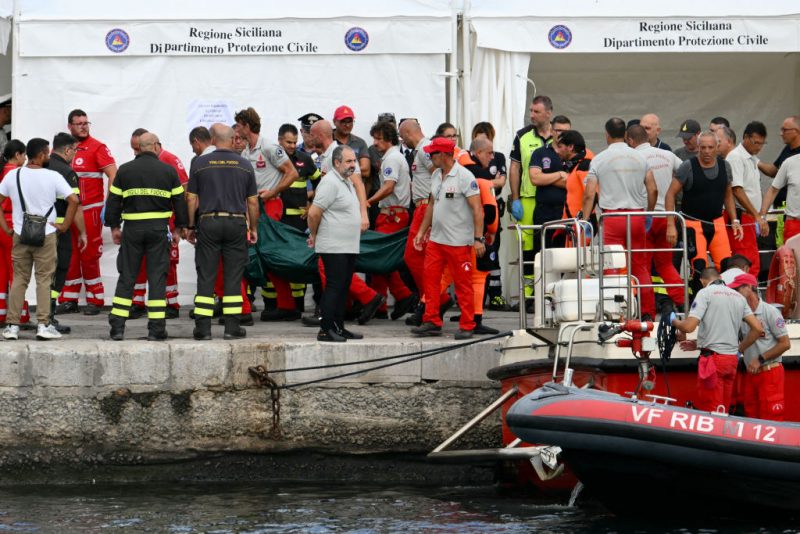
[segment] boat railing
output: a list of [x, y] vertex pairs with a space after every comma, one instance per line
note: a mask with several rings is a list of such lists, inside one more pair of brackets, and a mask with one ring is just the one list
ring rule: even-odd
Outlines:
[[[525, 295], [526, 278], [524, 272], [526, 266], [530, 266], [535, 271], [535, 259], [524, 261], [523, 244], [523, 236], [529, 232], [539, 232], [539, 238], [541, 242], [540, 253], [540, 264], [538, 276], [542, 277], [547, 271], [547, 255], [543, 252], [547, 249], [546, 242], [548, 232], [561, 230], [574, 232], [575, 244], [578, 250], [576, 256], [576, 271], [578, 280], [583, 279], [583, 267], [586, 257], [586, 244], [591, 241], [592, 231], [591, 223], [576, 218], [550, 221], [540, 225], [523, 225], [517, 224], [510, 226], [517, 232], [517, 239], [519, 263], [519, 323], [522, 330], [527, 329], [527, 303], [528, 299]], [[582, 317], [582, 291], [581, 284], [577, 285], [577, 296], [578, 316]], [[540, 298], [541, 304], [539, 312], [543, 321], [546, 315], [546, 303], [544, 298]], [[537, 281], [534, 277], [534, 295]]]
[[527, 329], [527, 302], [528, 298], [525, 293], [526, 279], [524, 273], [526, 265], [533, 269], [535, 262], [532, 260], [524, 260], [523, 241], [525, 235], [539, 231], [543, 225], [524, 225], [517, 223], [508, 227], [515, 230], [517, 236], [518, 258], [518, 266], [519, 270], [518, 275], [519, 305], [519, 327], [521, 331]]
[[[767, 256], [774, 255], [777, 251], [777, 243], [775, 249], [760, 249], [758, 250], [760, 262], [763, 270], [765, 265], [768, 273], [769, 270], [769, 262], [764, 262], [764, 257]], [[781, 208], [773, 208], [768, 210], [767, 214], [768, 222], [777, 222], [778, 217], [783, 217], [785, 214], [785, 210]], [[759, 284], [759, 288], [763, 296], [770, 282], [768, 278], [765, 282]]]
[[[637, 289], [639, 293], [645, 288], [663, 288], [682, 287], [684, 292], [684, 302], [689, 303], [688, 282], [688, 276], [682, 276], [683, 284], [657, 283], [643, 283], [635, 278], [632, 272], [632, 254], [640, 254], [666, 252], [682, 252], [682, 266], [689, 266], [687, 243], [687, 230], [684, 217], [680, 212], [670, 211], [635, 211], [633, 212], [617, 212], [600, 214], [598, 218], [598, 245], [600, 257], [599, 282], [599, 296], [600, 316], [605, 317], [605, 289], [626, 289], [626, 296], [628, 304], [625, 314], [627, 319], [633, 319], [633, 290]], [[633, 248], [632, 241], [631, 221], [632, 217], [646, 217], [659, 218], [674, 217], [680, 224], [675, 225], [680, 229], [682, 247], [670, 248]], [[605, 234], [604, 221], [610, 218], [625, 218], [625, 252], [627, 269], [625, 275], [626, 282], [625, 286], [617, 285], [605, 285], [604, 277], [605, 254], [620, 254], [619, 251], [604, 250]], [[640, 304], [638, 318], [642, 317]], [[647, 272], [651, 272], [650, 265]]]
[[573, 371], [570, 367], [570, 362], [574, 346], [575, 336], [577, 332], [591, 330], [592, 324], [585, 321], [567, 324], [559, 330], [558, 335], [555, 352], [552, 376], [553, 383], [557, 380], [561, 349], [565, 342], [564, 337], [569, 333], [569, 340], [567, 346], [567, 353], [565, 359], [565, 364], [564, 375], [562, 383], [567, 386], [573, 385], [572, 382]]

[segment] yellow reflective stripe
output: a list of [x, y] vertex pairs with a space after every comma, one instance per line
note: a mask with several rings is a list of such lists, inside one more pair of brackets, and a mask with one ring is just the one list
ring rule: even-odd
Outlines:
[[238, 307], [224, 307], [223, 310], [223, 315], [228, 315], [241, 314], [242, 312], [242, 307], [240, 306]]
[[296, 290], [291, 292], [292, 297], [298, 298], [300, 297], [304, 297], [305, 293], [304, 291], [300, 290]]
[[167, 314], [163, 311], [157, 312], [152, 312], [148, 311], [148, 319], [165, 319]]
[[[126, 190], [122, 193], [123, 199], [132, 196], [155, 196], [164, 198], [168, 198], [172, 196], [171, 192], [166, 190], [151, 188], [134, 188]], [[182, 193], [182, 187], [181, 190]]]
[[196, 307], [194, 310], [195, 315], [202, 316], [206, 316], [213, 317], [213, 310], [209, 309], [202, 308]]
[[195, 304], [205, 304], [214, 305], [215, 302], [213, 297], [209, 297], [201, 296], [197, 295], [194, 300]]
[[109, 192], [114, 194], [117, 195], [121, 196], [123, 195], [123, 191], [118, 187], [113, 185], [111, 185], [109, 189]]
[[285, 211], [286, 215], [302, 215], [306, 212], [305, 211], [304, 209], [292, 208], [286, 208]]
[[119, 316], [128, 318], [130, 314], [129, 310], [124, 310], [116, 308], [112, 308], [111, 313], [113, 315]]
[[166, 307], [167, 303], [166, 300], [149, 300], [145, 303], [147, 307]]
[[183, 186], [180, 186], [173, 188], [172, 191], [171, 190], [172, 196], [184, 194], [184, 190]]
[[306, 189], [307, 187], [307, 182], [308, 181], [305, 180], [301, 181], [297, 181], [293, 182], [290, 186], [290, 188], [299, 188]]
[[56, 217], [55, 222], [56, 224], [60, 224], [64, 222], [64, 217]]
[[290, 283], [290, 287], [294, 289], [305, 289], [306, 285], [307, 284], [301, 283]]
[[115, 296], [112, 300], [112, 303], [124, 306], [131, 306], [133, 303], [131, 299], [128, 299], [120, 297]]
[[236, 295], [238, 296], [223, 296], [222, 301], [224, 303], [239, 303], [243, 302], [243, 299], [241, 295]]
[[80, 195], [80, 189], [77, 187], [73, 187], [75, 188], [72, 188], [73, 193], [77, 195]]
[[319, 169], [315, 169], [315, 173], [311, 176], [311, 181], [319, 179], [321, 173]]
[[122, 218], [124, 220], [141, 220], [156, 219], [169, 218], [172, 216], [172, 212], [170, 211], [168, 212], [153, 212], [131, 213], [123, 213]]
[[52, 290], [51, 291], [51, 299], [56, 299], [58, 298], [60, 294], [58, 291]]

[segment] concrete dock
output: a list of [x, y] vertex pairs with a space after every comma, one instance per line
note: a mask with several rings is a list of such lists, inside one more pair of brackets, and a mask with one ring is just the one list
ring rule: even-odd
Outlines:
[[[128, 322], [125, 342], [110, 341], [106, 313], [94, 317], [72, 314], [58, 317], [74, 331], [59, 341], [35, 341], [35, 331], [22, 331], [18, 341], [0, 341], [0, 483], [47, 479], [46, 473], [65, 468], [84, 473], [86, 466], [152, 466], [242, 455], [268, 456], [310, 453], [359, 456], [382, 453], [415, 455], [429, 451], [498, 396], [499, 384], [486, 379], [486, 371], [498, 363], [500, 338], [367, 373], [279, 391], [279, 426], [273, 426], [273, 404], [270, 390], [257, 384], [247, 368], [260, 365], [271, 371], [379, 358], [457, 344], [452, 335], [459, 327], [445, 318], [444, 337], [419, 339], [412, 336], [403, 321], [374, 320], [367, 325], [350, 327], [364, 334], [366, 339], [339, 344], [318, 344], [315, 329], [302, 326], [300, 322], [261, 323], [249, 328], [246, 340], [222, 341], [222, 326], [213, 326], [214, 341], [200, 342], [191, 339], [193, 324], [184, 308], [180, 318], [168, 321], [169, 341], [147, 342], [145, 318]], [[388, 362], [356, 366], [270, 374], [278, 384], [291, 386]], [[488, 419], [457, 444], [464, 447], [492, 447], [500, 444], [499, 416]], [[510, 312], [488, 312], [484, 322], [504, 332], [517, 328], [518, 314]]]

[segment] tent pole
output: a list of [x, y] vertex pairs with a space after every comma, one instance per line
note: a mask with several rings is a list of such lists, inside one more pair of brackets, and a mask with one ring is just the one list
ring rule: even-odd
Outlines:
[[464, 148], [468, 148], [469, 144], [468, 132], [472, 125], [471, 110], [471, 58], [470, 35], [470, 24], [468, 14], [470, 10], [470, 0], [464, 0], [464, 10], [462, 16], [462, 61], [463, 65], [462, 76], [462, 104], [463, 108], [462, 123], [462, 140]]
[[459, 15], [456, 5], [452, 4], [452, 27], [450, 62], [448, 71], [455, 74], [449, 75], [447, 80], [449, 92], [448, 95], [448, 105], [447, 110], [448, 114], [447, 121], [453, 124], [457, 124], [459, 106], [458, 105], [458, 24]]

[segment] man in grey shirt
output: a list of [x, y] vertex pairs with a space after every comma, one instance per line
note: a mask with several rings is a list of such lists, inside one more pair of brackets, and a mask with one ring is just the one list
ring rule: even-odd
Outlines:
[[[681, 344], [685, 351], [700, 348], [700, 358], [698, 364], [697, 396], [693, 404], [698, 410], [713, 411], [718, 410], [721, 405], [726, 413], [730, 406], [732, 393], [738, 362], [737, 353], [747, 350], [764, 331], [760, 322], [756, 319], [746, 301], [740, 294], [726, 286], [720, 278], [717, 269], [707, 268], [701, 274], [702, 289], [698, 292], [687, 317], [681, 321], [672, 314], [672, 325], [684, 334], [694, 332], [699, 327], [696, 344]], [[743, 320], [751, 328], [746, 337], [739, 342], [739, 330]]]
[[684, 161], [698, 154], [698, 139], [699, 135], [702, 131], [700, 125], [696, 120], [688, 119], [681, 124], [677, 137], [682, 140], [684, 146], [674, 150], [675, 155]]
[[[444, 267], [448, 265], [454, 280], [458, 301], [461, 308], [460, 331], [455, 335], [455, 339], [470, 339], [475, 328], [472, 277], [476, 256], [481, 257], [485, 251], [485, 240], [483, 236], [483, 209], [481, 205], [479, 188], [474, 176], [454, 160], [455, 143], [446, 137], [436, 137], [424, 149], [437, 169], [432, 176], [430, 201], [420, 228], [414, 238], [414, 245], [419, 251], [427, 239], [425, 258], [425, 286], [424, 290], [426, 306], [422, 325], [411, 330], [414, 334], [422, 336], [441, 335], [442, 319], [439, 315], [441, 284]], [[429, 239], [426, 233], [431, 229]]]
[[333, 149], [332, 158], [333, 168], [321, 180], [316, 190], [314, 200], [307, 214], [309, 232], [308, 245], [313, 247], [321, 259], [325, 270], [326, 282], [320, 305], [321, 315], [321, 329], [317, 336], [318, 341], [343, 342], [349, 339], [362, 339], [362, 335], [351, 332], [344, 327], [344, 314], [349, 289], [360, 247], [361, 221], [361, 206], [352, 178], [357, 164], [355, 152], [344, 144]]
[[[758, 293], [757, 280], [752, 274], [744, 273], [733, 280], [729, 287], [740, 293], [747, 301], [757, 320], [759, 320], [765, 333], [743, 352], [747, 371], [744, 377], [744, 409], [747, 417], [780, 421], [784, 419], [785, 404], [784, 399], [785, 381], [781, 355], [791, 347], [791, 343], [783, 316], [775, 306], [760, 300]], [[749, 325], [742, 323], [740, 333], [742, 337], [746, 337], [750, 330]]]

